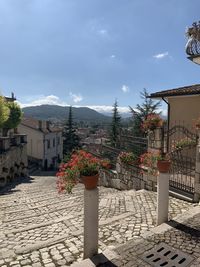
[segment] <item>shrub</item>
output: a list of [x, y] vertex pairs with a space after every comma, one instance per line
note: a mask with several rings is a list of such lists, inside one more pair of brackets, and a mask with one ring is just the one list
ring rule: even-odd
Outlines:
[[133, 164], [137, 163], [138, 158], [137, 157], [133, 152], [121, 152], [118, 157], [122, 163], [127, 164]]

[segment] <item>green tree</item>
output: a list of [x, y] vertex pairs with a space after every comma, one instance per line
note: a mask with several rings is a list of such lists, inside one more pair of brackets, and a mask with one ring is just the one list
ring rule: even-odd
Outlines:
[[4, 123], [3, 127], [7, 129], [12, 129], [17, 127], [21, 121], [22, 117], [22, 112], [20, 107], [17, 103], [13, 102], [8, 102], [7, 101], [6, 106], [9, 108], [10, 112], [8, 120]]
[[142, 122], [146, 119], [149, 114], [155, 114], [155, 113], [159, 114], [157, 111], [161, 104], [160, 101], [154, 102], [150, 97], [149, 99], [149, 95], [146, 89], [144, 88], [140, 95], [143, 100], [143, 102], [141, 105], [137, 104], [136, 109], [134, 109], [131, 107], [129, 107], [131, 112], [133, 116], [133, 135], [136, 136], [144, 136], [144, 132], [142, 131], [141, 126]]
[[2, 96], [0, 96], [0, 128], [2, 128], [5, 122], [8, 120], [10, 111], [6, 104], [5, 98]]
[[121, 118], [118, 111], [118, 103], [116, 99], [113, 106], [113, 113], [111, 127], [110, 136], [110, 140], [111, 146], [116, 147], [118, 147], [119, 143], [120, 128], [121, 124]]
[[63, 154], [65, 155], [70, 153], [75, 149], [80, 147], [80, 140], [76, 133], [75, 133], [76, 131], [74, 127], [73, 120], [72, 108], [70, 105], [69, 111], [69, 115], [68, 119], [67, 124], [64, 128], [63, 135], [64, 138], [63, 143]]

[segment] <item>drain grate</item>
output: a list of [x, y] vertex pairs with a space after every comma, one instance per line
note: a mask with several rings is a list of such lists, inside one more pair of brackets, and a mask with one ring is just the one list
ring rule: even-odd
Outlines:
[[143, 260], [149, 264], [154, 267], [185, 267], [190, 266], [190, 265], [194, 259], [190, 256], [177, 249], [175, 249], [164, 243], [161, 243], [143, 255], [141, 258]]

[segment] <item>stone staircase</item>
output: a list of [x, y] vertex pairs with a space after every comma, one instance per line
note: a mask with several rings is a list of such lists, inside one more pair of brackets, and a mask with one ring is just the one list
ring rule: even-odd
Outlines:
[[[56, 188], [56, 177], [43, 173], [43, 175], [25, 179], [14, 188], [6, 188], [0, 195], [0, 201], [1, 205], [0, 214], [0, 266], [28, 265], [33, 267], [42, 266], [54, 267], [55, 266], [70, 266], [73, 262], [82, 261], [83, 255], [83, 199], [84, 189], [82, 184], [77, 185], [74, 189], [72, 195], [64, 194], [58, 194]], [[120, 191], [111, 188], [99, 187], [99, 251], [102, 252], [109, 248], [112, 253], [116, 247], [122, 246], [134, 238], [139, 237], [154, 227], [156, 219], [156, 193], [143, 190], [137, 191], [133, 190], [125, 191]], [[171, 218], [191, 208], [194, 204], [171, 198], [170, 201], [170, 216]]]
[[35, 162], [31, 162], [28, 166], [28, 171], [29, 175], [35, 175], [40, 173], [40, 170], [38, 168], [38, 164]]

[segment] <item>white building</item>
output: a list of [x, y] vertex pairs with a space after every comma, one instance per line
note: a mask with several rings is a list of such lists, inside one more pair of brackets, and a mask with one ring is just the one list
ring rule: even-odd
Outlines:
[[21, 123], [18, 127], [19, 132], [27, 134], [27, 153], [30, 160], [35, 160], [39, 162], [42, 168], [46, 170], [49, 169], [57, 168], [59, 163], [63, 158], [63, 148], [62, 129], [54, 127], [52, 127], [48, 121], [43, 121], [28, 117], [24, 117]]

